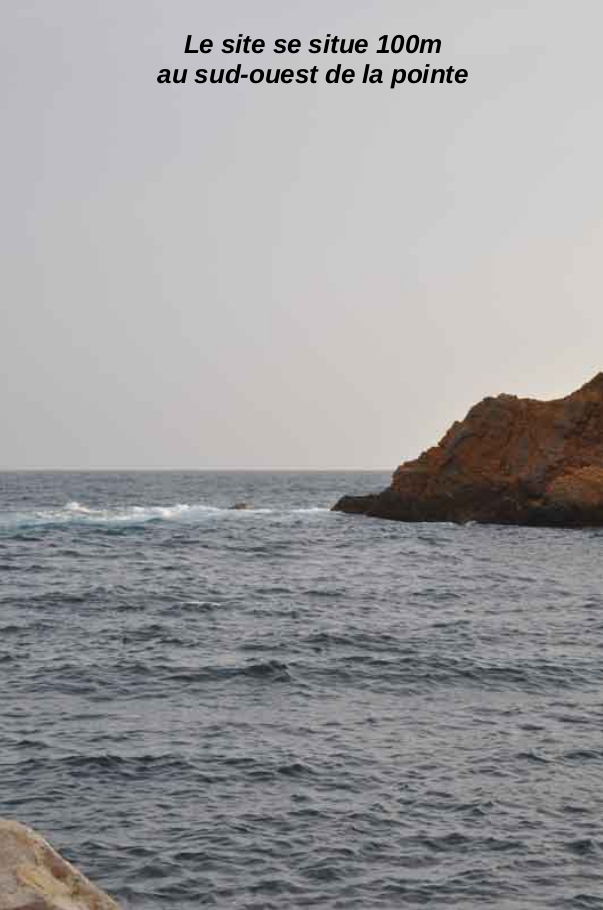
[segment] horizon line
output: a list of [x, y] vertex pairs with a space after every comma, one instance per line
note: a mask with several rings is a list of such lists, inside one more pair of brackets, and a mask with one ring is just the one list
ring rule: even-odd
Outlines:
[[27, 468], [0, 468], [0, 474], [23, 473], [157, 473], [392, 473], [392, 468], [292, 468], [236, 468], [181, 468], [177, 467], [151, 468], [98, 468], [86, 468], [82, 467], [72, 468], [25, 467]]

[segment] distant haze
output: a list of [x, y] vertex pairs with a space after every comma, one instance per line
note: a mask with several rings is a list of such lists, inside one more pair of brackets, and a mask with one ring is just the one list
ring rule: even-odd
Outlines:
[[[595, 2], [456, 0], [306, 0], [126, 0], [4, 0], [0, 9], [3, 133], [0, 468], [388, 468], [419, 453], [481, 397], [502, 392], [556, 398], [582, 384], [603, 367], [603, 132], [600, 49], [603, 6]], [[160, 68], [235, 65], [242, 57], [184, 57], [185, 37], [221, 39], [243, 35], [308, 39], [328, 34], [376, 40], [381, 34], [415, 34], [443, 41], [437, 64], [468, 68], [465, 85], [406, 86], [316, 85], [160, 86], [155, 79]], [[254, 65], [396, 65], [384, 56], [274, 57], [266, 51]], [[396, 66], [422, 65], [432, 59], [402, 55]]]

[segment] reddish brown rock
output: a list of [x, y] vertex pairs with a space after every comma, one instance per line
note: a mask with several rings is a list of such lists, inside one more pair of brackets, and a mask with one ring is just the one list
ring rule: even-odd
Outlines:
[[479, 522], [566, 527], [603, 526], [603, 372], [580, 389], [563, 399], [543, 401], [504, 395], [486, 398], [471, 409], [463, 421], [454, 423], [440, 442], [415, 460], [403, 464], [395, 471], [390, 487], [381, 493], [367, 496], [343, 496], [333, 510], [403, 521], [426, 521]]
[[118, 905], [107, 895], [90, 882], [76, 869], [55, 852], [49, 844], [33, 830], [19, 823], [0, 819], [0, 910], [119, 910]]

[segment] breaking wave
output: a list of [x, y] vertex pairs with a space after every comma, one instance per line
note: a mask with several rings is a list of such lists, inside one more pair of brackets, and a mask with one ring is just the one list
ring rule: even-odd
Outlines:
[[76, 501], [70, 501], [61, 508], [31, 511], [8, 512], [0, 513], [0, 530], [9, 531], [20, 529], [78, 524], [83, 525], [94, 525], [136, 526], [156, 522], [166, 522], [194, 524], [205, 520], [209, 517], [223, 515], [237, 518], [262, 515], [278, 515], [329, 512], [327, 507], [317, 507], [294, 509], [256, 508], [241, 509], [200, 504], [179, 503], [169, 506], [153, 506], [139, 505], [108, 508], [99, 508], [89, 507]]

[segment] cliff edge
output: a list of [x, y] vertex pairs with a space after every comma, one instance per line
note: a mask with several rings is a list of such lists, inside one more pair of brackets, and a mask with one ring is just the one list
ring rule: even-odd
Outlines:
[[394, 473], [391, 485], [383, 492], [366, 496], [343, 496], [333, 510], [401, 521], [437, 521], [493, 523], [569, 527], [603, 526], [603, 373], [599, 373], [582, 388], [562, 399], [542, 401], [503, 394], [486, 398], [471, 409], [463, 421], [454, 423], [439, 443], [426, 451], [415, 460], [404, 463]]

